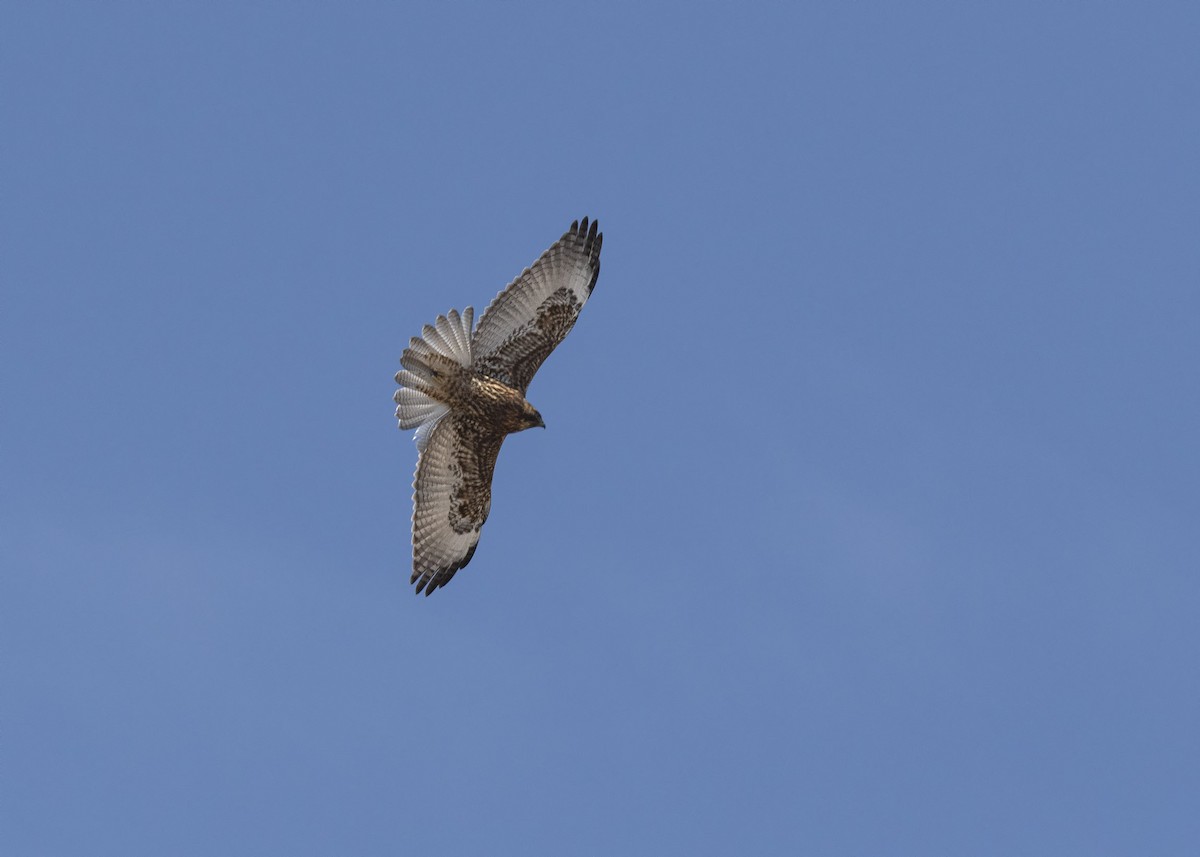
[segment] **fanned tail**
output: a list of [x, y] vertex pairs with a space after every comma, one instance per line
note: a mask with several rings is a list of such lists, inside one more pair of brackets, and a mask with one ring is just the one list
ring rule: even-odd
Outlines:
[[445, 376], [472, 367], [471, 337], [473, 322], [473, 308], [467, 307], [461, 315], [455, 310], [437, 318], [434, 325], [425, 325], [421, 337], [412, 337], [399, 362], [405, 368], [396, 374], [395, 380], [402, 387], [393, 395], [397, 406], [395, 414], [401, 429], [416, 429], [415, 439], [419, 450], [423, 451], [436, 422], [450, 410], [439, 394]]

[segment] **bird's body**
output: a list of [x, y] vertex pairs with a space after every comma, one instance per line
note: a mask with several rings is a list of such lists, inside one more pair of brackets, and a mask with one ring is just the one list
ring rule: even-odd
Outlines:
[[415, 428], [419, 456], [414, 485], [412, 582], [427, 595], [450, 580], [474, 555], [482, 525], [490, 512], [492, 474], [501, 445], [506, 435], [545, 423], [524, 395], [540, 364], [572, 328], [598, 277], [602, 233], [585, 219], [572, 225], [566, 234], [496, 297], [473, 330], [473, 308], [446, 313], [411, 340], [401, 359], [403, 369], [397, 374], [396, 413], [401, 429]]

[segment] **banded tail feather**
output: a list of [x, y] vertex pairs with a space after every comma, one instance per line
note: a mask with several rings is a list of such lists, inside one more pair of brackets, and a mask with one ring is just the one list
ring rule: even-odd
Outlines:
[[412, 337], [400, 360], [403, 369], [394, 376], [401, 388], [393, 395], [397, 406], [395, 414], [400, 429], [417, 429], [414, 438], [419, 450], [425, 450], [430, 434], [437, 423], [450, 409], [441, 391], [443, 380], [447, 375], [471, 368], [472, 360], [471, 340], [473, 323], [473, 307], [468, 307], [460, 314], [456, 309], [437, 317], [433, 325], [424, 325], [421, 337]]

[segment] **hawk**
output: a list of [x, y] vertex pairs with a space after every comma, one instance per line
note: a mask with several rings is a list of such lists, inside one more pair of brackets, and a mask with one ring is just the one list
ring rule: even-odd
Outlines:
[[473, 329], [473, 307], [448, 312], [411, 339], [400, 360], [403, 369], [397, 373], [396, 414], [400, 429], [414, 429], [419, 454], [414, 480], [412, 531], [413, 553], [412, 583], [427, 595], [444, 585], [472, 559], [491, 506], [491, 485], [497, 457], [506, 435], [533, 427], [545, 427], [541, 415], [524, 397], [537, 368], [572, 329], [599, 276], [602, 237], [596, 221], [573, 221], [568, 231], [494, 298]]

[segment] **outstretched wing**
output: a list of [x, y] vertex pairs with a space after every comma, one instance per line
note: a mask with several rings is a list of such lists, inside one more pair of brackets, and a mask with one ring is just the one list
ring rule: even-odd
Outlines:
[[413, 571], [411, 582], [416, 584], [416, 592], [428, 595], [448, 582], [456, 572], [470, 562], [480, 537], [480, 531], [490, 512], [492, 475], [504, 435], [476, 421], [450, 413], [441, 418], [431, 432], [419, 456], [413, 487]]
[[473, 368], [478, 372], [501, 381], [525, 393], [534, 375], [549, 354], [568, 334], [595, 285], [600, 269], [599, 259], [603, 236], [598, 230], [598, 223], [585, 218], [572, 224], [569, 230], [532, 265], [496, 296], [481, 318], [472, 338]]

